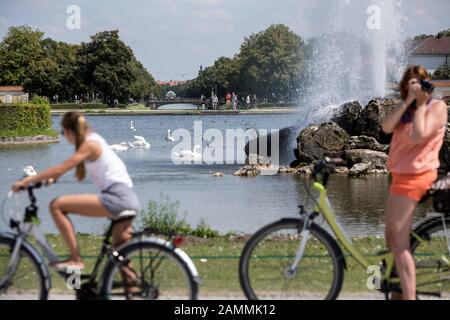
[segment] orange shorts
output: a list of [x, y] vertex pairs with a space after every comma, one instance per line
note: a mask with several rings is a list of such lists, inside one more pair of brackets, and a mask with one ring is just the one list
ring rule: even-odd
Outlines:
[[434, 170], [419, 174], [400, 174], [392, 173], [392, 181], [389, 192], [394, 195], [406, 197], [419, 203], [427, 193], [433, 183], [437, 180], [438, 176], [438, 172]]

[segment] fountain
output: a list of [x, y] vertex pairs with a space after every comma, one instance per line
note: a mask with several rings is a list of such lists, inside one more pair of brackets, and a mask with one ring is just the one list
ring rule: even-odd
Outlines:
[[[402, 17], [400, 13], [402, 0], [332, 0], [321, 18], [317, 17], [319, 31], [317, 36], [308, 41], [310, 55], [306, 64], [306, 75], [300, 87], [302, 98], [298, 121], [293, 127], [283, 129], [280, 133], [280, 152], [282, 164], [295, 159], [293, 151], [297, 146], [296, 139], [299, 131], [312, 123], [317, 124], [329, 121], [336, 109], [344, 103], [357, 100], [362, 105], [366, 105], [371, 99], [387, 97], [390, 93], [389, 84], [398, 81], [405, 66], [403, 43], [401, 39], [401, 31]], [[376, 22], [380, 23], [373, 28], [369, 22]], [[267, 150], [271, 150], [268, 142]]]
[[[324, 18], [320, 20], [321, 34], [310, 40], [311, 56], [305, 81], [302, 89], [304, 98], [301, 104], [304, 108], [301, 121], [316, 122], [328, 121], [333, 111], [340, 105], [349, 101], [358, 100], [363, 106], [371, 99], [375, 97], [385, 98], [389, 93], [388, 83], [398, 81], [405, 64], [402, 41], [400, 37], [402, 20], [400, 12], [402, 0], [334, 0], [329, 6]], [[372, 22], [379, 18], [379, 28], [370, 26], [368, 21]]]

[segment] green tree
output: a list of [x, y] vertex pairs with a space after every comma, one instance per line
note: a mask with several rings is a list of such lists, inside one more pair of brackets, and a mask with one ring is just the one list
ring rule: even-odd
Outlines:
[[198, 97], [201, 95], [209, 96], [213, 88], [217, 90], [217, 95], [222, 96], [231, 91], [238, 91], [239, 62], [238, 60], [225, 57], [220, 57], [215, 61], [214, 65], [205, 68], [194, 81], [189, 83], [188, 86], [187, 93], [191, 96]]
[[[58, 96], [58, 100], [72, 100], [75, 95], [79, 95], [87, 91], [83, 84], [83, 80], [79, 71], [80, 59], [79, 61], [78, 54], [81, 46], [76, 44], [69, 44], [62, 42], [55, 41], [50, 38], [46, 38], [42, 42], [47, 58], [53, 60], [58, 66], [57, 72], [54, 77], [58, 80], [58, 91], [50, 93], [49, 97]], [[44, 86], [44, 83], [40, 84]]]
[[450, 37], [450, 28], [445, 30], [444, 30], [440, 32], [436, 35], [437, 38], [446, 37]]
[[415, 36], [410, 40], [415, 41], [416, 41], [428, 39], [429, 38], [434, 36], [432, 35], [425, 34], [422, 34]]
[[9, 28], [8, 32], [0, 44], [0, 83], [3, 85], [24, 85], [25, 83], [29, 83], [31, 74], [37, 69], [43, 68], [37, 63], [45, 56], [41, 41], [44, 33], [38, 30], [34, 30], [27, 26], [22, 26], [18, 27], [13, 27]]
[[438, 80], [450, 80], [450, 65], [448, 64], [442, 64], [433, 74], [433, 79]]
[[89, 92], [95, 91], [100, 92], [105, 102], [111, 105], [115, 99], [124, 102], [131, 96], [131, 84], [138, 79], [132, 69], [133, 67], [131, 62], [134, 57], [132, 50], [120, 39], [118, 30], [108, 31], [100, 32], [91, 37], [91, 41], [87, 43], [82, 43], [80, 53], [81, 72], [83, 76], [85, 85]]
[[151, 75], [140, 62], [133, 58], [130, 62], [130, 67], [131, 71], [134, 76], [135, 80], [130, 84], [130, 96], [137, 100], [142, 100], [147, 99], [153, 94], [155, 95], [157, 89], [157, 85], [155, 79]]
[[242, 85], [241, 90], [250, 93], [256, 93], [261, 97], [265, 97], [269, 100], [274, 93], [278, 98], [286, 98], [292, 95], [299, 82], [300, 77], [305, 56], [305, 44], [301, 38], [284, 25], [272, 25], [266, 30], [246, 38], [241, 47], [241, 51], [238, 57], [240, 64], [241, 76], [240, 80]]

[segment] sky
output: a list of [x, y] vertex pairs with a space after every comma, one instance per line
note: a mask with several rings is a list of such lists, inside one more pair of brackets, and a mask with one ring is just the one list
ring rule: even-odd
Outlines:
[[[238, 52], [246, 36], [263, 30], [272, 24], [284, 23], [305, 40], [321, 33], [324, 20], [334, 13], [330, 2], [348, 6], [343, 12], [352, 12], [352, 19], [364, 27], [364, 22], [368, 16], [360, 2], [374, 3], [386, 1], [401, 2], [398, 13], [401, 18], [401, 38], [422, 33], [433, 34], [450, 27], [448, 14], [450, 7], [450, 0], [258, 0], [92, 0], [0, 0], [0, 38], [3, 38], [10, 26], [27, 24], [44, 32], [47, 36], [59, 41], [78, 43], [89, 40], [89, 36], [104, 30], [119, 29], [122, 40], [133, 49], [136, 56], [157, 80], [185, 80], [195, 78], [200, 67], [211, 65], [220, 56], [231, 57]], [[73, 4], [80, 8], [81, 25], [79, 30], [68, 29], [66, 23], [70, 15], [66, 9]], [[358, 29], [358, 24], [352, 24], [352, 28]]]

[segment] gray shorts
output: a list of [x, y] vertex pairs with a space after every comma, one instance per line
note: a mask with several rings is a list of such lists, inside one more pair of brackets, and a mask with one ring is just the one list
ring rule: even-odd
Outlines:
[[111, 212], [114, 217], [118, 217], [124, 211], [130, 210], [138, 212], [140, 210], [140, 206], [138, 198], [133, 189], [129, 187], [122, 183], [116, 183], [103, 190], [99, 196], [101, 202], [107, 210]]

